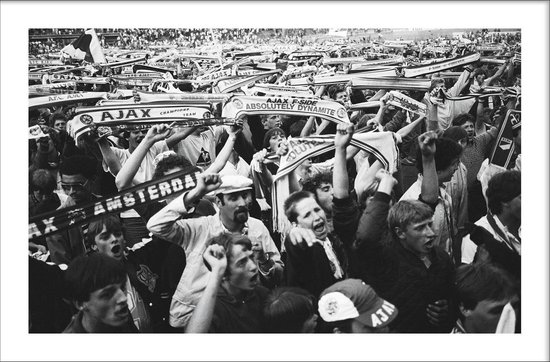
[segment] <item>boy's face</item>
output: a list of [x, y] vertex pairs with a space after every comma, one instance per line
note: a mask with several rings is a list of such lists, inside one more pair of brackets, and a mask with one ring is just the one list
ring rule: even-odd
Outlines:
[[317, 238], [320, 240], [324, 240], [328, 233], [325, 211], [322, 209], [314, 198], [309, 197], [299, 201], [295, 206], [296, 216], [297, 214], [296, 222], [300, 227], [312, 230]]
[[437, 174], [439, 183], [448, 182], [452, 179], [452, 177], [458, 168], [460, 164], [460, 160], [461, 159], [457, 158], [446, 168], [442, 170], [437, 171]]
[[126, 290], [125, 286], [126, 282], [118, 284], [111, 284], [101, 289], [95, 291], [90, 294], [89, 300], [83, 303], [84, 311], [88, 318], [92, 319], [94, 322], [113, 327], [119, 327], [123, 325], [127, 322], [130, 315], [127, 302]]
[[468, 121], [461, 126], [467, 133], [469, 138], [473, 138], [475, 136], [475, 132], [474, 125], [472, 122]]
[[495, 333], [502, 311], [505, 306], [509, 301], [516, 311], [519, 299], [517, 295], [510, 299], [506, 298], [498, 301], [492, 300], [485, 300], [478, 302], [474, 309], [466, 312], [465, 321], [469, 333]]
[[404, 247], [419, 256], [426, 256], [434, 246], [435, 234], [432, 228], [432, 218], [419, 222], [415, 222], [408, 224], [404, 230], [398, 227], [396, 233], [401, 242]]
[[110, 257], [120, 260], [124, 257], [124, 251], [126, 247], [125, 240], [123, 234], [121, 230], [107, 230], [107, 226], [103, 225], [102, 231], [94, 237], [94, 241], [97, 248], [97, 251]]
[[230, 274], [229, 281], [231, 286], [240, 290], [251, 290], [255, 288], [259, 281], [258, 276], [258, 270], [255, 259], [254, 254], [251, 250], [246, 250], [245, 246], [236, 244], [231, 246], [231, 260], [228, 266]]
[[322, 207], [325, 212], [332, 212], [333, 190], [332, 184], [328, 183], [322, 183], [315, 191], [318, 204]]

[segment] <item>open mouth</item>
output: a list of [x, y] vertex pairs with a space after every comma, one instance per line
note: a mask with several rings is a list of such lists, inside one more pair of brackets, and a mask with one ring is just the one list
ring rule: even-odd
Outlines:
[[121, 251], [121, 246], [118, 244], [112, 247], [111, 251], [114, 255], [118, 255]]
[[325, 229], [325, 223], [323, 222], [321, 222], [319, 223], [313, 227], [314, 232], [320, 233], [324, 231]]
[[430, 239], [429, 241], [424, 244], [426, 248], [431, 249], [434, 245], [434, 239]]

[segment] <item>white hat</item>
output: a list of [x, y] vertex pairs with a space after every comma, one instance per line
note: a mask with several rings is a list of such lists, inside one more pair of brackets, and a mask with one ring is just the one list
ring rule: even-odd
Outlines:
[[217, 195], [218, 194], [228, 194], [246, 190], [251, 190], [253, 181], [249, 178], [239, 175], [226, 175], [221, 177], [222, 181], [222, 185], [218, 189], [213, 191], [212, 193]]

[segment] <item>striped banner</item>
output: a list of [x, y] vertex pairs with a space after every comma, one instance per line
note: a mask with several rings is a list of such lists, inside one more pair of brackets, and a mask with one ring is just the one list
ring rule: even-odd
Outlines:
[[112, 214], [116, 214], [140, 206], [165, 199], [170, 196], [179, 195], [184, 192], [192, 189], [196, 187], [196, 181], [200, 172], [194, 172], [190, 173], [181, 171], [177, 173], [171, 174], [160, 179], [147, 182], [119, 192], [110, 196], [104, 197], [82, 205], [76, 205], [68, 208], [56, 210], [32, 217], [29, 221], [28, 231], [30, 240], [67, 230]]
[[122, 60], [109, 63], [105, 63], [99, 64], [101, 67], [112, 68], [116, 68], [131, 65], [131, 64], [146, 63], [147, 59], [147, 57], [141, 57], [139, 58], [130, 59], [126, 60]]
[[33, 109], [37, 108], [48, 107], [78, 103], [96, 101], [107, 98], [107, 92], [83, 92], [81, 93], [50, 95], [41, 97], [37, 97], [29, 99], [29, 109]]
[[224, 106], [222, 112], [222, 117], [231, 118], [238, 118], [242, 115], [248, 115], [261, 114], [259, 115], [280, 114], [310, 116], [319, 117], [337, 123], [348, 123], [350, 122], [345, 108], [340, 103], [329, 100], [310, 99], [302, 98], [272, 97], [235, 96], [228, 101]]
[[417, 101], [397, 91], [390, 91], [387, 97], [387, 103], [422, 116], [427, 116], [427, 108], [426, 104]]
[[53, 74], [48, 76], [48, 79], [53, 83], [62, 82], [73, 81], [77, 83], [88, 84], [109, 84], [110, 77], [97, 77], [81, 76], [77, 76], [66, 74]]
[[301, 87], [285, 86], [269, 84], [257, 84], [250, 88], [245, 88], [244, 91], [247, 95], [256, 95], [260, 93], [267, 95], [276, 95], [290, 97], [298, 97], [309, 98], [314, 97], [313, 91], [307, 87]]
[[429, 79], [416, 79], [392, 77], [388, 77], [384, 78], [355, 78], [351, 80], [351, 89], [376, 89], [399, 90], [409, 90], [426, 91], [429, 89], [431, 82]]
[[39, 85], [33, 85], [29, 86], [29, 96], [40, 96], [46, 94], [72, 93], [77, 93], [80, 91], [76, 91], [76, 82], [62, 82], [64, 83], [59, 83]]
[[404, 77], [409, 78], [434, 73], [453, 68], [466, 65], [477, 61], [481, 58], [479, 53], [475, 53], [439, 62], [424, 66], [404, 68]]
[[347, 83], [348, 82], [358, 78], [381, 78], [394, 77], [397, 75], [395, 70], [385, 70], [383, 71], [377, 71], [357, 73], [347, 74], [342, 75], [324, 76], [314, 76], [313, 81], [308, 78], [304, 78], [290, 79], [287, 84], [294, 86], [319, 85], [326, 85]]

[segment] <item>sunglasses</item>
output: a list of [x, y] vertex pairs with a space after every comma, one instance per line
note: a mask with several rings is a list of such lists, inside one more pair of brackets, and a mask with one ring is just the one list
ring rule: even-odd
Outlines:
[[85, 185], [89, 182], [88, 181], [87, 179], [86, 181], [77, 183], [68, 183], [60, 182], [60, 184], [61, 188], [65, 191], [70, 191], [71, 189], [80, 190], [84, 189]]

